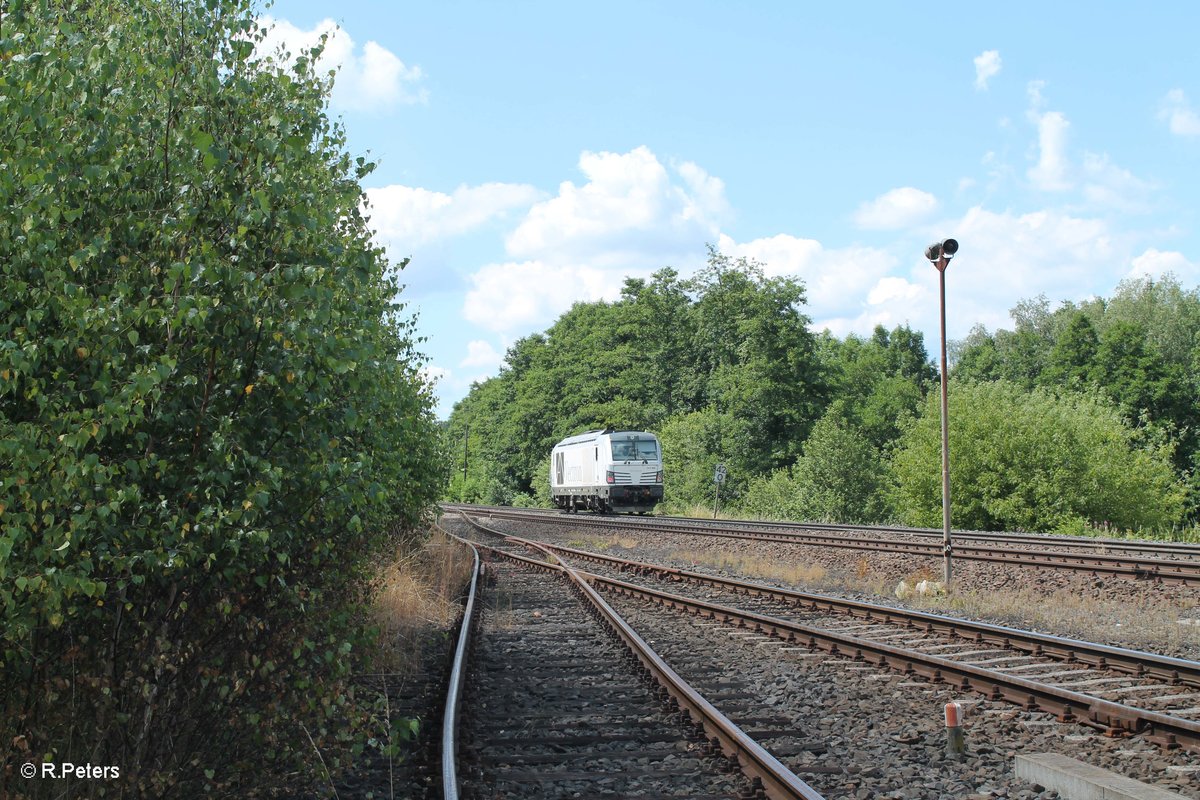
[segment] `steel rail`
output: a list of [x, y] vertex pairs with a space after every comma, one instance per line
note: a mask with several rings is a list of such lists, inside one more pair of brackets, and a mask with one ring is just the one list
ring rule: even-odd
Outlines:
[[[1057, 534], [966, 530], [954, 529], [953, 534], [956, 541], [979, 541], [989, 543], [1006, 543], [1039, 546], [1053, 545], [1068, 548], [1090, 549], [1102, 552], [1120, 550], [1182, 556], [1200, 556], [1200, 544], [1185, 542], [1082, 537]], [[943, 529], [896, 526], [867, 525], [840, 523], [726, 519], [718, 520], [662, 515], [656, 515], [650, 520], [637, 517], [620, 518], [622, 524], [630, 525], [663, 523], [684, 526], [700, 525], [706, 527], [788, 531], [815, 531], [877, 533], [893, 533], [941, 540]], [[468, 504], [442, 504], [445, 509], [487, 511], [501, 513], [509, 511], [511, 507]], [[556, 518], [562, 513], [556, 510], [528, 508], [520, 511]]]
[[[442, 774], [443, 794], [444, 800], [458, 800], [459, 795], [456, 769], [457, 759], [457, 721], [459, 701], [466, 675], [465, 665], [474, 617], [473, 615], [481, 564], [478, 548], [475, 544], [459, 539], [471, 548], [474, 560], [471, 579], [451, 670], [443, 716], [442, 755]], [[453, 535], [443, 530], [448, 535]]]
[[[1125, 551], [1177, 556], [1200, 556], [1200, 544], [1154, 540], [1144, 540], [1073, 536], [1059, 534], [969, 531], [954, 530], [953, 534], [956, 541], [973, 541], [1086, 549], [1098, 551]], [[809, 530], [837, 532], [893, 533], [927, 538], [942, 537], [944, 532], [923, 528], [896, 526], [875, 526], [833, 523], [725, 520], [725, 524], [754, 528], [804, 531]], [[687, 518], [675, 517], [662, 517], [662, 519], [686, 523]]]
[[[1200, 582], [1200, 562], [1113, 556], [1092, 556], [1052, 551], [1042, 552], [999, 547], [961, 546], [954, 549], [955, 558], [1019, 566], [1064, 569], [1170, 583], [1192, 584]], [[939, 557], [943, 554], [943, 544], [833, 536], [819, 533], [803, 537], [799, 535], [703, 528], [641, 521], [628, 522], [615, 518], [552, 517], [542, 514], [502, 510], [493, 510], [486, 512], [493, 516], [516, 520], [609, 528], [625, 526], [644, 531], [687, 534], [809, 546], [819, 546], [857, 550], [870, 550], [907, 555]]]
[[[702, 727], [714, 745], [737, 763], [743, 772], [760, 783], [765, 796], [774, 800], [824, 800], [823, 796], [793, 773], [725, 716], [677, 674], [598, 593], [584, 576], [588, 574], [572, 568], [540, 543], [520, 541], [520, 545], [535, 547], [560, 563], [543, 562], [479, 543], [474, 544], [498, 555], [537, 567], [564, 572], [576, 588], [649, 673], [668, 693], [679, 707], [686, 711], [694, 722]], [[469, 541], [449, 534], [462, 542]]]
[[[955, 678], [960, 689], [976, 691], [994, 700], [1006, 700], [1030, 710], [1038, 709], [1052, 713], [1062, 722], [1076, 721], [1104, 731], [1108, 735], [1142, 733], [1150, 740], [1169, 748], [1178, 746], [1193, 752], [1200, 752], [1200, 722], [1113, 702], [1101, 698], [933, 655], [859, 638], [782, 619], [670, 593], [589, 572], [581, 572], [585, 579], [596, 585], [609, 587], [628, 596], [640, 598], [723, 622], [736, 622], [738, 626], [798, 644], [898, 671], [907, 675], [918, 675], [949, 684], [948, 677]], [[487, 531], [519, 543], [530, 542], [509, 534]], [[1122, 649], [1080, 643], [1116, 653]], [[1103, 657], [1097, 666], [1107, 666]], [[1167, 661], [1181, 660], [1157, 657]], [[1061, 645], [1071, 640], [1058, 640]]]
[[672, 608], [679, 608], [723, 622], [733, 621], [743, 627], [796, 644], [895, 670], [907, 675], [920, 675], [939, 682], [954, 683], [962, 690], [973, 690], [995, 700], [1006, 700], [1030, 710], [1038, 709], [1052, 713], [1062, 722], [1076, 721], [1099, 729], [1112, 736], [1139, 733], [1166, 747], [1178, 746], [1200, 753], [1200, 722], [1117, 703], [1070, 690], [971, 665], [772, 617], [661, 591], [592, 573], [583, 573], [592, 583], [612, 588], [628, 596], [647, 599]]
[[[1074, 536], [1058, 534], [997, 531], [957, 530], [953, 532], [955, 540], [1019, 544], [1039, 546], [1053, 545], [1068, 548], [1085, 548], [1099, 551], [1120, 550], [1154, 553], [1165, 555], [1193, 556], [1200, 555], [1200, 543]], [[904, 526], [872, 525], [842, 523], [728, 519], [715, 521], [705, 519], [673, 516], [656, 516], [654, 520], [682, 525], [695, 524], [720, 527], [724, 526], [763, 530], [889, 533], [941, 539], [944, 530]], [[552, 515], [557, 512], [548, 509], [543, 512]]]
[[[646, 562], [636, 561], [559, 545], [540, 543], [552, 551], [637, 574], [651, 574], [666, 580], [681, 580], [750, 595], [770, 597], [810, 611], [833, 612], [864, 620], [903, 625], [929, 633], [950, 634], [972, 642], [998, 645], [1027, 653], [1124, 673], [1134, 676], [1155, 678], [1169, 683], [1200, 687], [1200, 662], [1153, 653], [1128, 649], [914, 610], [786, 589]], [[464, 514], [463, 518], [480, 530], [515, 541], [529, 541], [505, 532], [491, 529]]]

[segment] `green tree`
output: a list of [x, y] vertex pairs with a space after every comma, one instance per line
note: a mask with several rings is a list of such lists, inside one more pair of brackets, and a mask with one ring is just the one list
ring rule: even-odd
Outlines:
[[734, 260], [710, 248], [708, 265], [685, 285], [697, 296], [693, 309], [697, 363], [696, 380], [704, 385], [703, 402], [738, 420], [749, 434], [737, 451], [724, 450], [742, 473], [758, 473], [787, 464], [795, 458], [800, 446], [827, 399], [826, 379], [816, 354], [815, 339], [808, 330], [809, 318], [798, 310], [804, 302], [803, 285], [789, 278], [765, 278], [760, 264], [743, 259]]
[[886, 472], [877, 450], [857, 427], [843, 416], [842, 409], [836, 403], [817, 423], [805, 445], [803, 454], [790, 472], [779, 470], [754, 480], [747, 489], [741, 507], [751, 515], [797, 520], [866, 523], [879, 521], [884, 515], [884, 501], [881, 492]]
[[840, 406], [840, 414], [853, 423], [879, 452], [884, 450], [899, 436], [904, 419], [914, 415], [927, 390], [936, 383], [937, 376], [925, 350], [922, 334], [900, 325], [890, 332], [878, 325], [869, 340], [850, 334], [840, 342], [827, 333], [821, 339], [819, 350], [831, 383], [831, 394]]
[[[1161, 528], [1177, 523], [1183, 511], [1184, 491], [1170, 465], [1170, 447], [1144, 442], [1112, 403], [1098, 393], [1057, 395], [1041, 389], [1029, 393], [1009, 381], [978, 383], [959, 381], [951, 384], [950, 431], [952, 521], [956, 527], [990, 530], [1051, 530], [1083, 523], [1108, 523], [1121, 528]], [[898, 516], [909, 524], [936, 526], [941, 520], [940, 402], [932, 393], [921, 414], [903, 435], [891, 464], [893, 507]]]
[[1096, 353], [1093, 377], [1134, 419], [1143, 414], [1154, 420], [1184, 424], [1188, 421], [1191, 404], [1183, 372], [1178, 366], [1165, 361], [1149, 341], [1145, 331], [1141, 326], [1121, 321], [1109, 326], [1102, 336]]
[[[455, 482], [455, 489], [500, 487], [505, 496], [539, 496], [537, 485], [554, 442], [568, 435], [605, 426], [663, 432], [674, 426], [683, 447], [699, 457], [668, 481], [668, 494], [694, 502], [711, 492], [711, 465], [724, 460], [734, 477], [725, 491], [732, 497], [744, 480], [764, 469], [791, 462], [825, 398], [823, 375], [801, 307], [804, 293], [796, 281], [764, 278], [761, 267], [742, 260], [735, 262], [710, 249], [709, 266], [685, 283], [672, 268], [661, 269], [649, 279], [627, 279], [618, 302], [577, 303], [544, 332], [517, 341], [499, 375], [474, 387], [451, 415], [448, 436], [460, 442], [469, 417], [472, 427], [470, 463], [490, 471], [488, 480]], [[673, 483], [698, 464], [704, 464], [709, 478]]]
[[1200, 288], [1185, 289], [1175, 276], [1169, 274], [1157, 280], [1147, 277], [1123, 281], [1110, 299], [1094, 301], [1100, 334], [1104, 333], [1110, 325], [1122, 322], [1138, 325], [1145, 331], [1150, 344], [1167, 363], [1190, 369], [1193, 361], [1192, 355], [1197, 344], [1200, 331]]
[[948, 343], [951, 366], [951, 380], [986, 381], [1001, 378], [1002, 358], [994, 337], [981, 325], [975, 325], [965, 339]]
[[1093, 376], [1099, 341], [1092, 323], [1086, 314], [1077, 312], [1051, 351], [1048, 365], [1039, 380], [1040, 384], [1048, 386], [1065, 386], [1076, 389], [1081, 389], [1087, 386]]
[[[135, 2], [5, 3], [0, 53], [0, 281], [0, 674], [0, 719], [7, 764], [29, 759], [121, 765], [122, 782], [104, 789], [109, 795], [190, 796], [207, 791], [244, 794], [314, 779], [306, 730], [334, 767], [369, 720], [352, 702], [351, 673], [370, 637], [358, 614], [369, 564], [399, 530], [415, 525], [441, 486], [441, 449], [409, 319], [394, 299], [398, 288], [382, 251], [372, 244], [359, 183], [373, 165], [345, 153], [343, 132], [325, 114], [329, 83], [311, 72], [318, 52], [304, 53], [290, 72], [252, 61], [259, 30], [249, 5], [231, 0], [191, 3]], [[0, 794], [49, 795], [62, 789], [0, 772]]]
[[1067, 322], [1060, 312], [1051, 312], [1049, 302], [1044, 295], [1034, 299], [1021, 301], [1009, 312], [1015, 323], [1014, 330], [999, 330], [990, 335], [981, 327], [974, 328], [965, 341], [954, 345], [957, 378], [980, 380], [1005, 379], [1031, 389], [1038, 384], [1049, 364], [1051, 352]]
[[660, 433], [663, 455], [665, 499], [669, 507], [684, 510], [691, 506], [711, 506], [715, 498], [714, 474], [717, 463], [725, 463], [728, 468], [727, 478], [721, 489], [722, 504], [734, 503], [740, 495], [750, 476], [740, 464], [730, 463], [730, 459], [721, 453], [740, 452], [749, 436], [746, 421], [720, 412], [710, 406], [697, 411], [672, 416], [664, 425]]
[[1194, 520], [1200, 508], [1200, 481], [1194, 467], [1200, 460], [1200, 401], [1200, 289], [1185, 290], [1172, 275], [1158, 280], [1144, 278], [1121, 282], [1111, 298], [1096, 298], [1077, 304], [1065, 302], [1052, 312], [1044, 296], [1018, 304], [1011, 313], [1017, 327], [1012, 331], [997, 331], [994, 337], [979, 327], [955, 347], [955, 380], [1009, 379], [1027, 388], [1038, 386], [1084, 390], [1094, 385], [1120, 405], [1130, 423], [1145, 430], [1150, 437], [1166, 437], [1175, 444], [1173, 462], [1181, 477], [1192, 487], [1189, 516]]

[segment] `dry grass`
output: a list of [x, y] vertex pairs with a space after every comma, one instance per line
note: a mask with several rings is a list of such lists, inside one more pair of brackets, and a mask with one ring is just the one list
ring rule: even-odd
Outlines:
[[965, 591], [946, 597], [916, 599], [913, 604], [936, 610], [944, 610], [968, 617], [991, 619], [1010, 626], [1038, 630], [1052, 630], [1073, 638], [1116, 643], [1126, 647], [1171, 652], [1179, 650], [1195, 652], [1200, 643], [1200, 629], [1179, 623], [1180, 618], [1196, 616], [1200, 600], [1173, 605], [1149, 602], [1141, 603], [1108, 603], [1068, 590], [1059, 590], [1048, 596], [1036, 588], [1023, 588], [1013, 591]]
[[862, 556], [855, 562], [855, 576], [860, 581], [865, 581], [871, 570], [870, 560], [866, 556]]
[[[712, 506], [699, 504], [687, 505], [678, 505], [667, 503], [659, 506], [657, 513], [678, 516], [702, 519], [714, 519]], [[733, 510], [727, 510], [722, 507], [718, 509], [715, 519], [736, 520], [744, 519], [745, 515]]]
[[792, 584], [818, 583], [826, 577], [827, 571], [823, 566], [815, 564], [787, 563], [771, 558], [716, 551], [690, 550], [678, 550], [670, 553], [670, 558], [687, 562], [694, 566], [704, 565], [711, 568], [722, 569], [737, 575], [748, 578], [770, 579]]
[[421, 636], [449, 631], [462, 611], [458, 599], [469, 582], [473, 559], [469, 550], [452, 542], [440, 533], [435, 533], [418, 549], [399, 552], [393, 562], [380, 568], [372, 613], [383, 634], [380, 658], [385, 671], [405, 675], [418, 667]]
[[566, 546], [576, 549], [602, 552], [617, 547], [627, 550], [636, 549], [640, 543], [637, 538], [615, 534], [574, 539], [567, 542]]

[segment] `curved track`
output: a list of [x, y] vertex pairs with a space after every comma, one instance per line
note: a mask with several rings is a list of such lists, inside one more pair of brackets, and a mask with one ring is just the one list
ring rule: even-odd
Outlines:
[[[604, 588], [864, 662], [945, 681], [1029, 708], [1048, 710], [1064, 721], [1078, 721], [1114, 735], [1139, 733], [1162, 745], [1200, 752], [1200, 663], [902, 609], [795, 592], [552, 545], [543, 545], [561, 556], [590, 561], [616, 571], [638, 575], [638, 583], [590, 573], [587, 579]], [[732, 607], [647, 586], [644, 575], [677, 586], [684, 582], [719, 589], [734, 598], [749, 596], [768, 600], [767, 613]], [[796, 609], [825, 612], [853, 619], [850, 623], [815, 625], [795, 621]], [[474, 527], [516, 543], [525, 540], [488, 528], [464, 515]]]
[[[496, 507], [477, 507], [446, 505], [446, 509], [487, 515], [518, 521], [583, 527], [628, 528], [640, 531], [675, 533], [821, 547], [872, 551], [938, 558], [943, 556], [943, 543], [835, 533], [814, 533], [761, 529], [757, 523], [741, 523], [734, 527], [725, 522], [678, 521], [610, 516], [566, 515], [554, 512]], [[1037, 567], [1186, 585], [1200, 584], [1200, 558], [1192, 556], [1186, 547], [1168, 558], [1133, 555], [1116, 555], [1098, 549], [1091, 552], [1057, 549], [1033, 549], [1033, 540], [1022, 540], [1022, 547], [1003, 544], [955, 545], [953, 558], [1023, 567]], [[1113, 546], [1113, 542], [1106, 540], [1091, 547], [1098, 548]], [[1055, 539], [1052, 546], [1060, 548], [1060, 541]]]
[[[767, 797], [797, 800], [821, 800], [821, 795], [804, 783], [683, 681], [615, 611], [577, 571], [536, 543], [521, 543], [519, 547], [539, 550], [545, 560], [519, 555], [513, 548], [485, 547], [492, 556], [504, 557], [525, 567], [556, 573], [570, 580], [577, 596], [587, 602], [600, 622], [621, 640], [640, 668], [654, 679], [673, 707], [686, 713], [694, 730], [703, 733], [711, 752], [726, 754]], [[509, 797], [523, 786], [577, 781], [593, 776], [552, 771], [547, 765], [569, 758], [562, 749], [570, 745], [568, 738], [558, 737], [548, 743], [552, 750], [543, 756], [512, 750], [505, 737], [485, 737], [483, 744], [471, 750], [489, 752], [492, 763], [539, 765], [528, 775], [503, 774], [484, 781]], [[496, 704], [498, 709], [519, 708], [535, 693], [532, 706], [540, 710], [559, 701], [542, 690], [563, 681], [562, 653], [529, 652], [520, 663], [502, 665], [500, 676], [517, 675], [519, 680], [505, 679], [482, 684], [495, 692], [520, 692]], [[601, 759], [608, 782], [624, 781], [647, 774], [645, 751], [630, 754], [613, 753]], [[577, 623], [572, 623], [576, 633], [544, 641], [560, 644], [565, 640], [574, 648], [565, 663], [585, 666], [589, 676], [598, 671], [600, 652], [578, 652], [589, 638], [580, 636]], [[556, 583], [538, 579], [520, 589], [522, 596], [532, 598], [547, 610], [536, 613], [539, 619], [570, 606], [559, 597], [536, 600], [538, 594], [553, 591]], [[680, 788], [688, 797], [706, 794], [704, 774], [693, 768], [673, 776], [672, 792]], [[609, 710], [619, 718], [645, 719], [646, 710], [615, 708]], [[631, 692], [619, 685], [615, 688], [596, 687], [606, 698], [626, 697]], [[662, 732], [641, 731], [630, 735], [638, 741], [661, 741]], [[455, 748], [452, 729], [448, 727], [445, 751], [453, 762]], [[556, 712], [556, 719], [577, 705], [569, 701]], [[447, 790], [454, 788], [453, 768], [449, 769]], [[478, 719], [485, 713], [476, 706], [470, 715]], [[447, 723], [462, 714], [447, 710]], [[583, 704], [587, 714], [596, 714], [590, 703]], [[461, 670], [450, 685], [461, 685]], [[641, 787], [630, 792], [644, 791], [647, 783], [630, 783]], [[503, 725], [524, 725], [518, 720], [510, 720]], [[465, 649], [466, 635], [460, 637], [460, 647]], [[614, 664], [609, 675], [621, 672]], [[612, 706], [616, 699], [602, 701]], [[595, 745], [595, 737], [585, 744]]]

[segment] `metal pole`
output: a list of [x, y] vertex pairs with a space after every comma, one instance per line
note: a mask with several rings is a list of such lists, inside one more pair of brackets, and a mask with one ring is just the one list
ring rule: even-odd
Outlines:
[[465, 426], [464, 441], [463, 472], [464, 492], [465, 490], [465, 484], [467, 479], [468, 461], [469, 424], [468, 422]]
[[942, 447], [942, 495], [944, 546], [944, 584], [948, 591], [952, 578], [952, 545], [950, 515], [950, 485], [948, 421], [947, 360], [946, 329], [945, 272], [948, 262], [942, 257], [937, 263], [940, 283], [941, 349], [941, 425]]
[[717, 511], [719, 503], [719, 498], [720, 488], [721, 482], [717, 481], [715, 484], [716, 490], [715, 495], [713, 515], [714, 521], [717, 517]]

